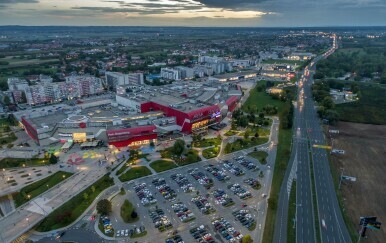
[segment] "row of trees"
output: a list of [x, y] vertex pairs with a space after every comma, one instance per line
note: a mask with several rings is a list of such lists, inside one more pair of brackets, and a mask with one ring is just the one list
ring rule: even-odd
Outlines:
[[369, 48], [361, 48], [360, 50], [352, 51], [347, 51], [345, 52], [341, 51], [334, 54], [327, 59], [319, 61], [317, 65], [317, 70], [314, 77], [315, 79], [334, 78], [341, 77], [347, 73], [355, 73], [355, 80], [359, 81], [363, 78], [374, 78], [373, 73], [381, 74], [381, 82], [386, 82], [386, 53], [385, 48], [375, 47], [371, 47]]
[[321, 118], [326, 119], [332, 124], [336, 123], [337, 122], [339, 118], [339, 114], [334, 110], [335, 106], [335, 104], [331, 97], [329, 93], [330, 89], [330, 83], [333, 87], [337, 85], [333, 82], [317, 82], [313, 84], [312, 89], [312, 93], [314, 98], [317, 103], [318, 101], [318, 111], [317, 109], [318, 114]]

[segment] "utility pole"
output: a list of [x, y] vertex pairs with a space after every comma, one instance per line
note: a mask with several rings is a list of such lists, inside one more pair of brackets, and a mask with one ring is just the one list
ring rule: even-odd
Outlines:
[[341, 168], [341, 174], [339, 180], [339, 186], [338, 188], [340, 191], [342, 180], [344, 168]]

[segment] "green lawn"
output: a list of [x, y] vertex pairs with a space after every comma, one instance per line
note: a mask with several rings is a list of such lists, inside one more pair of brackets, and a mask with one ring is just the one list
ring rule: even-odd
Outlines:
[[167, 148], [167, 149], [160, 151], [162, 159], [163, 158], [168, 158], [173, 160], [180, 166], [181, 166], [194, 163], [201, 161], [201, 159], [198, 155], [198, 151], [197, 151], [193, 149], [186, 149], [186, 151], [181, 155], [183, 156], [178, 156], [173, 154], [170, 148]]
[[230, 136], [232, 136], [238, 134], [239, 132], [240, 131], [230, 130], [228, 131], [223, 135]]
[[296, 182], [294, 181], [293, 180], [292, 184], [289, 201], [288, 217], [287, 230], [287, 243], [296, 243], [296, 228], [292, 227], [294, 226], [294, 221], [296, 214]]
[[[114, 182], [112, 178], [111, 179], [107, 173], [105, 176], [104, 176], [92, 185], [85, 189], [58, 208], [52, 212], [36, 227], [36, 230], [40, 232], [45, 232], [53, 230], [64, 227], [70, 224], [76, 220], [91, 204], [98, 195], [104, 190], [109, 187], [114, 185]], [[85, 195], [88, 195], [86, 200]]]
[[132, 238], [137, 238], [142, 237], [147, 235], [147, 231], [144, 231], [138, 234], [136, 232], [131, 236], [129, 237]]
[[226, 144], [224, 151], [225, 153], [226, 154], [249, 148], [266, 143], [269, 139], [266, 137], [260, 137], [256, 138], [254, 137], [250, 137], [252, 138], [244, 139], [238, 139], [234, 142]]
[[193, 142], [193, 147], [195, 147], [202, 148], [211, 146], [216, 145], [214, 146], [219, 145], [220, 145], [222, 140], [221, 138], [217, 138], [217, 137], [215, 138], [205, 139], [205, 138], [199, 141], [197, 141]]
[[382, 125], [386, 125], [386, 89], [379, 85], [367, 85], [363, 84], [359, 86], [361, 95], [359, 101], [343, 104], [336, 105], [336, 109], [339, 114], [339, 119], [343, 121], [360, 123], [364, 123]]
[[[269, 94], [267, 94], [264, 89], [262, 92], [258, 92], [255, 88], [250, 91], [250, 95], [245, 103], [243, 104], [242, 109], [244, 112], [248, 112], [248, 107], [252, 107], [254, 110], [258, 109], [259, 113], [266, 105], [270, 104], [269, 105], [278, 107], [278, 110], [281, 110], [285, 103], [277, 99], [273, 99]], [[257, 85], [261, 85], [260, 83]]]
[[[18, 207], [21, 205], [38, 196], [61, 182], [72, 175], [72, 173], [65, 172], [61, 171], [59, 171], [41, 180], [35, 182], [21, 189], [20, 192], [13, 194], [13, 198], [15, 203], [15, 206]], [[27, 196], [29, 195], [30, 197]]]
[[264, 151], [254, 151], [248, 154], [248, 156], [250, 156], [254, 158], [258, 159], [261, 164], [265, 164], [267, 163], [266, 158], [268, 157], [268, 153]]
[[49, 159], [45, 158], [33, 158], [29, 159], [15, 158], [5, 158], [1, 160], [0, 161], [0, 168], [6, 168], [23, 167], [24, 164], [26, 167], [33, 166], [40, 166], [49, 165]]
[[280, 189], [288, 163], [290, 156], [290, 148], [292, 136], [292, 129], [284, 129], [280, 128], [279, 130], [277, 150], [276, 160], [269, 199], [272, 205], [268, 207], [263, 237], [263, 242], [273, 242], [273, 236], [275, 224], [276, 213], [279, 193]]
[[7, 57], [7, 58], [1, 60], [9, 63], [8, 65], [0, 66], [0, 69], [14, 68], [17, 67], [26, 67], [38, 65], [49, 64], [58, 63], [59, 61], [59, 59], [49, 59], [45, 60], [37, 59], [26, 59], [14, 58], [10, 58]]
[[119, 179], [123, 182], [128, 181], [142, 177], [152, 174], [150, 170], [145, 166], [137, 166], [130, 168], [130, 169], [119, 177]]
[[129, 166], [129, 165], [130, 164], [126, 163], [118, 170], [117, 170], [116, 174], [117, 176], [123, 173]]
[[150, 166], [152, 168], [157, 172], [161, 172], [172, 169], [179, 167], [172, 161], [162, 160], [158, 160], [151, 163]]
[[216, 146], [216, 147], [209, 148], [202, 151], [202, 154], [204, 158], [208, 159], [216, 157], [219, 154], [220, 150], [220, 146]]
[[260, 137], [266, 137], [270, 135], [270, 129], [260, 127], [256, 126], [248, 126], [245, 131], [238, 134], [240, 136], [244, 136], [245, 132], [248, 132], [249, 134], [249, 136], [254, 136], [257, 131]]
[[121, 207], [121, 209], [120, 214], [122, 218], [125, 223], [132, 223], [138, 221], [139, 219], [138, 215], [135, 215], [137, 216], [133, 218], [132, 215], [133, 212], [135, 212], [135, 209], [130, 201], [126, 200], [125, 200]]

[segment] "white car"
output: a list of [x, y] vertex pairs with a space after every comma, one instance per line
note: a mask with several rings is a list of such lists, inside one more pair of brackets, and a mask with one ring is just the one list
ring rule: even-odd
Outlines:
[[120, 231], [117, 231], [116, 236], [116, 237], [120, 237]]
[[127, 228], [125, 231], [125, 236], [127, 237], [129, 232]]
[[327, 228], [326, 224], [324, 219], [322, 219], [322, 226], [325, 228]]

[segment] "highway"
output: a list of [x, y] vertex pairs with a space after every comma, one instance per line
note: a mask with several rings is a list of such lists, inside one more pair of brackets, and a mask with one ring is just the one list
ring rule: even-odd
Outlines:
[[287, 242], [288, 213], [289, 203], [289, 196], [293, 180], [296, 179], [296, 184], [297, 188], [296, 195], [296, 234], [298, 242], [315, 242], [315, 233], [311, 186], [310, 162], [307, 138], [305, 112], [303, 100], [304, 96], [302, 85], [299, 85], [297, 96], [297, 100], [294, 111], [293, 137], [291, 155], [285, 176], [280, 190], [277, 215], [276, 218], [274, 236], [274, 242], [283, 243]]
[[[290, 160], [279, 195], [279, 199], [278, 210], [275, 225], [274, 242], [287, 242], [288, 213], [289, 195], [292, 180], [296, 178], [297, 187], [296, 198], [296, 242], [317, 242], [315, 231], [317, 226], [320, 232], [321, 242], [352, 242], [344, 222], [337, 199], [330, 170], [326, 149], [316, 148], [312, 145], [325, 145], [324, 135], [320, 120], [317, 114], [311, 91], [311, 87], [313, 80], [312, 76], [315, 69], [315, 64], [320, 60], [332, 54], [337, 48], [336, 36], [334, 36], [333, 45], [331, 49], [321, 56], [316, 57], [311, 64], [304, 69], [303, 74], [298, 83], [298, 97], [294, 111], [294, 131], [293, 142]], [[317, 205], [313, 205], [312, 188], [315, 188]], [[318, 213], [318, 221], [316, 226], [314, 211], [315, 206]], [[312, 184], [311, 175], [311, 170], [314, 175], [314, 184]]]
[[[309, 69], [310, 71], [304, 82], [304, 99], [306, 118], [306, 129], [309, 141], [309, 142], [313, 165], [314, 181], [317, 204], [317, 209], [319, 220], [317, 227], [319, 227], [321, 239], [321, 242], [352, 242], [341, 213], [336, 194], [331, 174], [327, 152], [325, 149], [319, 148], [315, 148], [314, 145], [325, 145], [325, 141], [323, 129], [315, 107], [315, 104], [312, 97], [311, 88], [313, 81], [312, 74], [315, 70], [315, 65], [310, 65]], [[336, 48], [336, 38], [334, 38], [333, 48], [329, 50], [325, 56], [332, 54]], [[320, 60], [321, 56], [316, 59]]]

